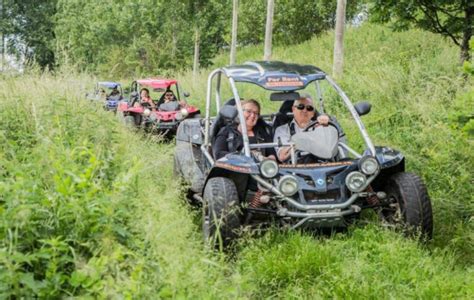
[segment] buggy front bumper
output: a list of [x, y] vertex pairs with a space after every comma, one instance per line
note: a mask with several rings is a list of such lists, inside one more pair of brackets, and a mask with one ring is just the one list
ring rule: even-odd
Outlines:
[[[308, 222], [329, 224], [343, 220], [343, 217], [349, 215], [357, 213], [361, 211], [361, 207], [353, 204], [359, 197], [367, 197], [367, 192], [354, 193], [346, 200], [344, 202], [331, 204], [303, 204], [291, 198], [284, 195], [274, 186], [257, 175], [251, 175], [255, 180], [265, 188], [272, 192], [276, 197], [279, 202], [286, 202], [290, 208], [295, 210], [290, 210], [284, 207], [280, 207], [276, 213], [279, 217], [286, 217], [301, 218], [301, 220], [292, 227], [296, 228], [301, 226]], [[374, 180], [377, 174], [375, 174], [367, 179], [367, 186]]]
[[151, 129], [159, 131], [170, 130], [176, 130], [179, 124], [179, 123], [175, 121], [170, 121], [172, 122], [146, 122], [146, 126], [150, 128]]

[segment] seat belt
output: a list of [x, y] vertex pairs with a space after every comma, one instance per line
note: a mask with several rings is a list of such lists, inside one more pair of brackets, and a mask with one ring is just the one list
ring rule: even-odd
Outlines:
[[233, 149], [234, 147], [233, 148], [234, 144], [233, 146], [234, 136], [235, 136], [234, 132], [230, 131], [229, 136], [227, 139], [228, 147], [229, 152], [235, 152], [235, 149]]

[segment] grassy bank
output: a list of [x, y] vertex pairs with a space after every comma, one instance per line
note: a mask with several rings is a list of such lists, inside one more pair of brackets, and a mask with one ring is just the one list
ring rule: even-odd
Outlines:
[[[383, 28], [366, 26], [348, 31], [346, 49], [346, 73], [340, 82], [353, 100], [369, 99], [374, 108], [364, 121], [377, 144], [388, 144], [403, 151], [407, 157], [409, 169], [420, 174], [427, 183], [434, 207], [435, 229], [434, 241], [424, 246], [379, 226], [367, 217], [346, 232], [328, 236], [312, 236], [304, 233], [272, 231], [261, 236], [243, 239], [233, 258], [206, 252], [202, 247], [197, 212], [191, 210], [183, 201], [183, 194], [172, 173], [173, 145], [127, 131], [113, 115], [83, 99], [83, 87], [91, 84], [92, 78], [78, 74], [62, 73], [55, 76], [34, 74], [16, 78], [2, 78], [0, 86], [0, 297], [32, 297], [89, 296], [101, 298], [308, 298], [468, 298], [474, 293], [473, 242], [472, 138], [466, 128], [466, 116], [472, 113], [474, 94], [471, 81], [465, 82], [456, 66], [457, 49], [438, 37], [417, 31], [394, 34]], [[332, 36], [328, 34], [298, 46], [275, 49], [275, 59], [316, 64], [326, 70], [331, 70]], [[207, 72], [203, 71], [199, 78], [193, 79], [189, 73], [179, 77], [192, 93], [194, 104], [203, 105]], [[244, 48], [238, 55], [239, 61], [260, 58], [261, 48]], [[225, 64], [227, 56], [216, 59], [216, 64]]]

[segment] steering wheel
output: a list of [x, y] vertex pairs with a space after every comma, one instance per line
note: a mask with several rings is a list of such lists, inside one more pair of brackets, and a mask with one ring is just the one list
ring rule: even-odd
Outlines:
[[147, 108], [151, 109], [151, 104], [147, 102], [140, 102], [140, 104], [143, 108]]
[[307, 126], [303, 131], [303, 132], [307, 132], [314, 129], [315, 128], [321, 126], [330, 126], [334, 127], [337, 131], [339, 137], [340, 132], [339, 127], [336, 123], [330, 120], [329, 120], [327, 125], [324, 125], [320, 124], [318, 120], [315, 120], [311, 122]]
[[[320, 124], [317, 120], [313, 120], [303, 131], [303, 132], [307, 132], [312, 130], [317, 127], [322, 126], [331, 126], [335, 128], [337, 131], [339, 137], [340, 134], [340, 130], [337, 124], [334, 122], [330, 120], [329, 120], [327, 125], [324, 125]], [[302, 151], [295, 148], [294, 150], [295, 156], [295, 158], [297, 162], [301, 159], [307, 155], [301, 155]]]

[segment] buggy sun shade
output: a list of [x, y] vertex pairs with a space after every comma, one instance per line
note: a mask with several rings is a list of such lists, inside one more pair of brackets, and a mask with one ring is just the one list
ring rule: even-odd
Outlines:
[[227, 77], [231, 77], [237, 82], [247, 82], [255, 84], [265, 89], [275, 91], [291, 91], [303, 89], [310, 83], [316, 80], [320, 80], [325, 78], [326, 74], [320, 69], [311, 65], [303, 65], [287, 63], [276, 61], [256, 61], [252, 62], [247, 62], [241, 65], [233, 65], [222, 68]]
[[154, 89], [159, 88], [160, 88], [164, 89], [169, 87], [172, 85], [177, 83], [177, 80], [171, 79], [166, 79], [152, 78], [150, 79], [145, 79], [137, 80], [137, 83], [141, 85], [142, 86], [150, 87]]
[[103, 82], [98, 82], [98, 85], [101, 86], [106, 87], [110, 89], [116, 88], [120, 86], [120, 83], [115, 82], [111, 82], [105, 81]]

